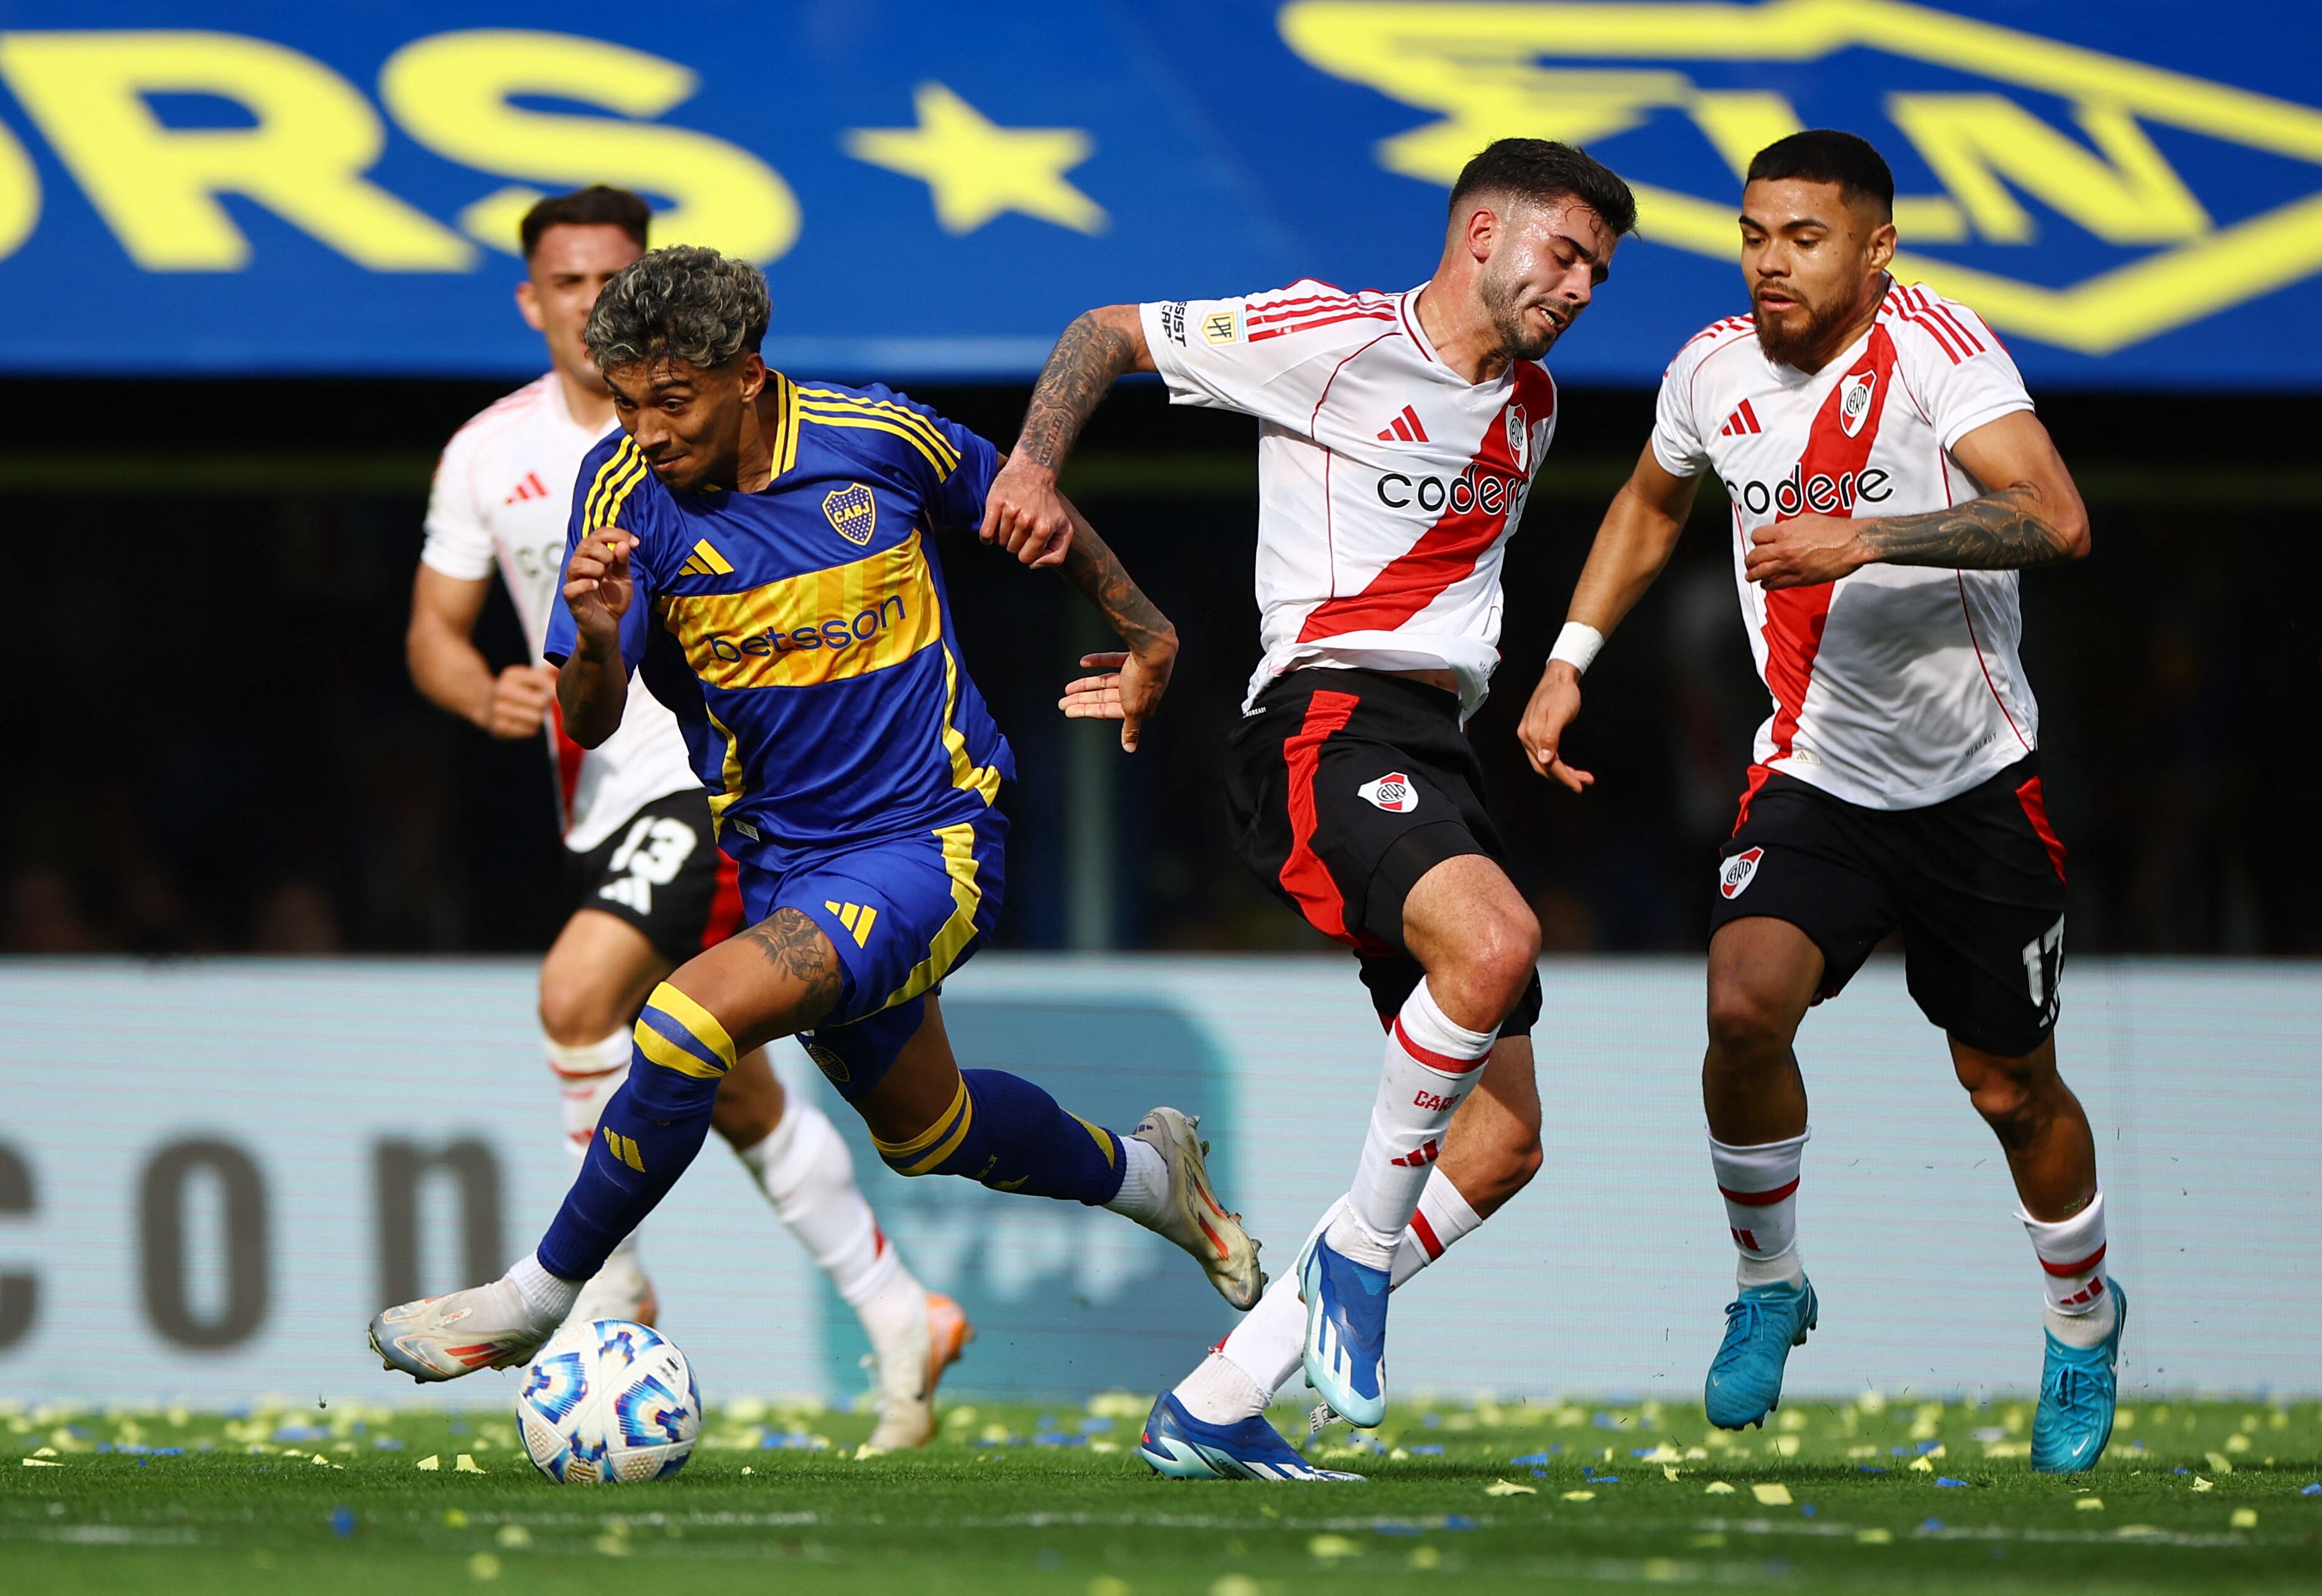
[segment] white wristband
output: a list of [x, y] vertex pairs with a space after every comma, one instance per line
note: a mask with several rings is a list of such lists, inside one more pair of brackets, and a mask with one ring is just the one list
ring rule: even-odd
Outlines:
[[1572, 665], [1577, 673], [1584, 675], [1605, 641], [1604, 634], [1595, 628], [1581, 623], [1568, 622], [1564, 625], [1549, 656], [1550, 661], [1563, 661]]

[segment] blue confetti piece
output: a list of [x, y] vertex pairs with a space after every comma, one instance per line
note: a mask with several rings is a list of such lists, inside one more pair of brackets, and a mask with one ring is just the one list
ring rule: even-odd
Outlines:
[[374, 1438], [373, 1443], [374, 1449], [388, 1451], [399, 1451], [404, 1449], [406, 1444], [399, 1438], [390, 1436], [382, 1435]]
[[318, 1426], [297, 1424], [287, 1424], [277, 1427], [270, 1439], [277, 1444], [318, 1442], [329, 1439], [329, 1430]]
[[1933, 1439], [1918, 1441], [1914, 1451], [1918, 1455], [1924, 1455], [1935, 1450], [1943, 1443]]
[[1431, 1428], [1440, 1427], [1442, 1422], [1441, 1414], [1431, 1411], [1424, 1415], [1422, 1420], [1422, 1427]]
[[336, 1507], [332, 1510], [329, 1520], [333, 1534], [339, 1538], [351, 1537], [355, 1532], [357, 1522], [355, 1514], [344, 1505]]
[[1428, 1444], [1407, 1448], [1413, 1456], [1440, 1456], [1445, 1454], [1446, 1447], [1440, 1444]]
[[1910, 1450], [1902, 1446], [1897, 1446], [1890, 1448], [1890, 1455], [1898, 1457], [1911, 1455]]
[[2171, 1469], [2174, 1475], [2186, 1475], [2191, 1472], [2187, 1468], [2181, 1466]]
[[1813, 1503], [1806, 1503], [1802, 1505], [1800, 1509], [1802, 1516], [1809, 1518], [1816, 1517], [1818, 1512], [1816, 1505]]
[[2299, 1493], [2302, 1496], [2312, 1496], [2322, 1495], [2322, 1482], [2312, 1482], [2302, 1488]]
[[1541, 1465], [1550, 1462], [1550, 1454], [1544, 1451], [1539, 1451], [1510, 1458], [1511, 1464], [1516, 1465]]
[[1939, 1476], [1934, 1482], [1938, 1488], [1965, 1488], [1969, 1483], [1962, 1480]]
[[1477, 1528], [1477, 1521], [1468, 1516], [1458, 1514], [1450, 1514], [1444, 1518], [1441, 1528], [1450, 1531], [1470, 1531]]
[[1923, 1533], [1940, 1533], [1945, 1528], [1943, 1522], [1938, 1518], [1931, 1517], [1923, 1521], [1919, 1528]]
[[1882, 1474], [1888, 1472], [1885, 1468], [1868, 1464], [1857, 1465], [1857, 1472], [1868, 1474]]
[[1404, 1537], [1418, 1537], [1423, 1533], [1421, 1526], [1402, 1522], [1384, 1522], [1374, 1525], [1375, 1532], [1385, 1536]]
[[1036, 1435], [1033, 1439], [1035, 1446], [1063, 1447], [1084, 1446], [1089, 1444], [1085, 1435], [1049, 1431]]
[[1081, 1418], [1077, 1427], [1080, 1432], [1085, 1435], [1109, 1433], [1115, 1428], [1115, 1421], [1111, 1417], [1091, 1416]]
[[1530, 1471], [1532, 1477], [1538, 1479], [1544, 1479], [1548, 1477], [1547, 1473], [1544, 1469], [1534, 1468]]
[[1622, 1482], [1618, 1475], [1590, 1476], [1587, 1482], [1593, 1485], [1616, 1485]]
[[1631, 1452], [1632, 1458], [1642, 1459], [1650, 1456], [1659, 1447], [1646, 1447], [1644, 1448], [1632, 1448]]

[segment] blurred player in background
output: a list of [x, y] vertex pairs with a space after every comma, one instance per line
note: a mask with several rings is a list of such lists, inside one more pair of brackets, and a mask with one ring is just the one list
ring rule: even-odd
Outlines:
[[[584, 454], [614, 426], [612, 398], [580, 335], [604, 283], [644, 251], [650, 212], [638, 196], [600, 186], [540, 201], [522, 222], [526, 272], [517, 300], [526, 323], [544, 335], [553, 370], [480, 413], [446, 446], [434, 485], [407, 649], [414, 681], [431, 700], [505, 741], [547, 734], [577, 905], [541, 966], [540, 1016], [550, 1067], [562, 1085], [564, 1140], [576, 1162], [586, 1154], [603, 1108], [629, 1074], [632, 1026], [649, 992], [681, 962], [737, 931], [742, 907], [733, 863], [715, 844], [708, 795], [691, 769], [677, 720], [648, 694], [635, 693], [621, 726], [598, 748], [584, 750], [564, 734], [554, 705], [555, 672], [541, 654], [564, 556], [574, 481]], [[873, 1347], [882, 1412], [871, 1446], [916, 1447], [932, 1436], [932, 1391], [970, 1333], [952, 1300], [925, 1290], [905, 1268], [856, 1186], [848, 1149], [818, 1108], [788, 1099], [762, 1050], [753, 1050], [721, 1081], [711, 1118], [781, 1218], [857, 1313]], [[620, 1242], [575, 1303], [576, 1316], [654, 1321], [657, 1305], [632, 1235]], [[514, 602], [533, 658], [494, 673], [471, 638], [497, 566]]]
[[[792, 1035], [864, 1119], [883, 1161], [901, 1175], [956, 1174], [1001, 1191], [1107, 1206], [1191, 1252], [1222, 1294], [1246, 1309], [1263, 1288], [1254, 1245], [1211, 1191], [1191, 1119], [1156, 1108], [1127, 1136], [1080, 1119], [1021, 1076], [957, 1066], [936, 1001], [940, 984], [990, 935], [1001, 900], [1007, 817], [995, 803], [1014, 759], [961, 661], [930, 538], [942, 529], [977, 526], [999, 458], [990, 442], [884, 389], [801, 385], [767, 369], [758, 351], [770, 313], [764, 279], [750, 264], [681, 245], [640, 256], [610, 278], [589, 315], [583, 337], [623, 429], [586, 452], [571, 511], [565, 571], [544, 643], [566, 731], [583, 747], [602, 748], [654, 697], [675, 710], [724, 846], [737, 861], [746, 929], [686, 960], [651, 992], [634, 1028], [628, 1078], [605, 1105], [576, 1182], [536, 1252], [491, 1284], [385, 1310], [371, 1322], [371, 1344], [389, 1366], [429, 1382], [522, 1363], [566, 1317], [583, 1285], [690, 1166], [708, 1128], [719, 1087], [764, 1042]], [[1176, 635], [1087, 524], [1074, 516], [1058, 544], [1023, 551], [1027, 563], [1052, 563], [1102, 612], [1127, 645], [1109, 673], [1074, 689], [1119, 712], [1125, 749], [1162, 696], [1176, 653]]]
[[1501, 556], [1556, 427], [1556, 387], [1539, 361], [1589, 303], [1636, 211], [1623, 182], [1577, 149], [1513, 138], [1479, 153], [1455, 184], [1440, 260], [1429, 282], [1402, 294], [1346, 293], [1311, 279], [1244, 298], [1110, 306], [1085, 314], [1065, 330], [1039, 379], [1017, 449], [991, 495], [984, 535], [1012, 547], [1056, 536], [1065, 519], [1056, 473], [1112, 381], [1129, 370], [1159, 372], [1174, 402], [1238, 410], [1261, 421], [1257, 579], [1265, 655], [1231, 739], [1229, 807], [1244, 860], [1309, 924], [1352, 949], [1387, 1039], [1383, 1076], [1351, 1189], [1310, 1237], [1297, 1271], [1148, 1417], [1140, 1452], [1161, 1473], [1280, 1480], [1347, 1479], [1307, 1465], [1262, 1418], [1275, 1391], [1301, 1364], [1327, 1407], [1358, 1426], [1384, 1417], [1386, 1295], [1509, 1199], [1538, 1168], [1540, 1113], [1529, 1035], [1540, 1007], [1537, 922], [1505, 871], [1465, 723], [1485, 698], [1501, 624]]
[[2037, 709], [2019, 658], [2018, 570], [2083, 558], [2090, 546], [2086, 510], [2008, 356], [1987, 325], [1967, 307], [1891, 278], [1893, 178], [1879, 153], [1854, 134], [1818, 130], [1779, 140], [1754, 158], [1742, 202], [1742, 259], [1754, 314], [1714, 323], [1681, 349], [1663, 378], [1654, 433], [1604, 522], [1519, 735], [1537, 769], [1578, 792], [1594, 780], [1560, 752], [1590, 658], [1670, 558], [1705, 471], [1714, 470], [1732, 498], [1736, 572], [1753, 651], [1772, 700], [1713, 897], [1705, 1092], [1714, 1169], [1739, 1252], [1738, 1294], [1705, 1390], [1710, 1419], [1731, 1429], [1759, 1423], [1778, 1402], [1787, 1351], [1816, 1326], [1818, 1305], [1794, 1243], [1808, 1106], [1792, 1042], [1808, 1006], [1839, 992], [1883, 936], [1900, 928], [1911, 995], [1948, 1037], [1958, 1078], [2004, 1146], [2046, 1289], [2046, 1353], [2031, 1455], [2034, 1468], [2062, 1473], [2093, 1465], [2110, 1436], [2125, 1300], [2105, 1275], [2106, 1229], [2089, 1123], [2058, 1073], [2053, 1045], [2066, 904], [2065, 853], [2046, 815], [2037, 751]]

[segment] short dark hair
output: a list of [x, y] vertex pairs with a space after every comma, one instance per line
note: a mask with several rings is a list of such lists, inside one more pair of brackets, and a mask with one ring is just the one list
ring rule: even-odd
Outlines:
[[1458, 216], [1464, 202], [1481, 195], [1505, 192], [1537, 200], [1570, 196], [1591, 207], [1616, 237], [1630, 234], [1636, 225], [1636, 202], [1627, 184], [1612, 170], [1577, 147], [1538, 138], [1513, 137], [1495, 141], [1468, 161], [1455, 183], [1449, 201], [1451, 215]]
[[1891, 169], [1875, 147], [1859, 135], [1837, 130], [1817, 129], [1793, 133], [1764, 148], [1754, 156], [1746, 172], [1746, 182], [1796, 180], [1836, 185], [1848, 201], [1873, 200], [1891, 220], [1895, 187]]
[[648, 252], [624, 268], [607, 283], [584, 327], [583, 339], [600, 370], [608, 372], [648, 360], [673, 358], [706, 370], [721, 368], [760, 347], [771, 314], [765, 279], [755, 266], [702, 246], [674, 245]]
[[526, 213], [519, 225], [523, 258], [529, 261], [548, 228], [557, 225], [610, 225], [621, 228], [642, 250], [647, 246], [652, 211], [644, 200], [632, 192], [599, 184], [539, 200]]

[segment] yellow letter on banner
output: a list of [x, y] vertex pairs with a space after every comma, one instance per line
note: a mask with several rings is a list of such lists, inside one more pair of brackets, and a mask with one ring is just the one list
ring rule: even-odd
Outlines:
[[[247, 264], [251, 245], [216, 196], [233, 192], [255, 201], [364, 267], [378, 270], [462, 270], [472, 268], [476, 253], [464, 240], [362, 176], [384, 149], [384, 130], [367, 100], [325, 65], [273, 42], [215, 32], [17, 32], [0, 36], [0, 72], [136, 263], [148, 270], [233, 270]], [[253, 128], [174, 130], [160, 123], [144, 96], [160, 93], [212, 94], [240, 104], [257, 120]]]
[[5, 125], [0, 125], [0, 260], [14, 252], [31, 233], [40, 215], [41, 193], [37, 171], [22, 145]]
[[1888, 96], [1888, 111], [1988, 240], [2027, 244], [2035, 236], [2034, 221], [2006, 187], [2011, 181], [2098, 237], [2116, 244], [2172, 242], [2199, 236], [2210, 228], [2205, 211], [2131, 114], [2117, 106], [2084, 103], [2075, 114], [2101, 155], [2083, 147], [2011, 99], [1998, 94], [1897, 93]]
[[[381, 70], [380, 97], [406, 132], [440, 155], [482, 170], [563, 186], [601, 182], [636, 189], [676, 202], [655, 218], [654, 243], [699, 242], [762, 264], [786, 253], [799, 233], [800, 211], [791, 191], [779, 174], [747, 150], [695, 131], [643, 122], [546, 113], [510, 105], [510, 96], [533, 94], [602, 105], [628, 118], [656, 117], [694, 94], [697, 76], [681, 64], [601, 41], [555, 33], [507, 30], [473, 30], [421, 38], [398, 51]], [[461, 220], [471, 234], [494, 248], [516, 251], [519, 217], [542, 195], [529, 187], [499, 190], [467, 208]]]

